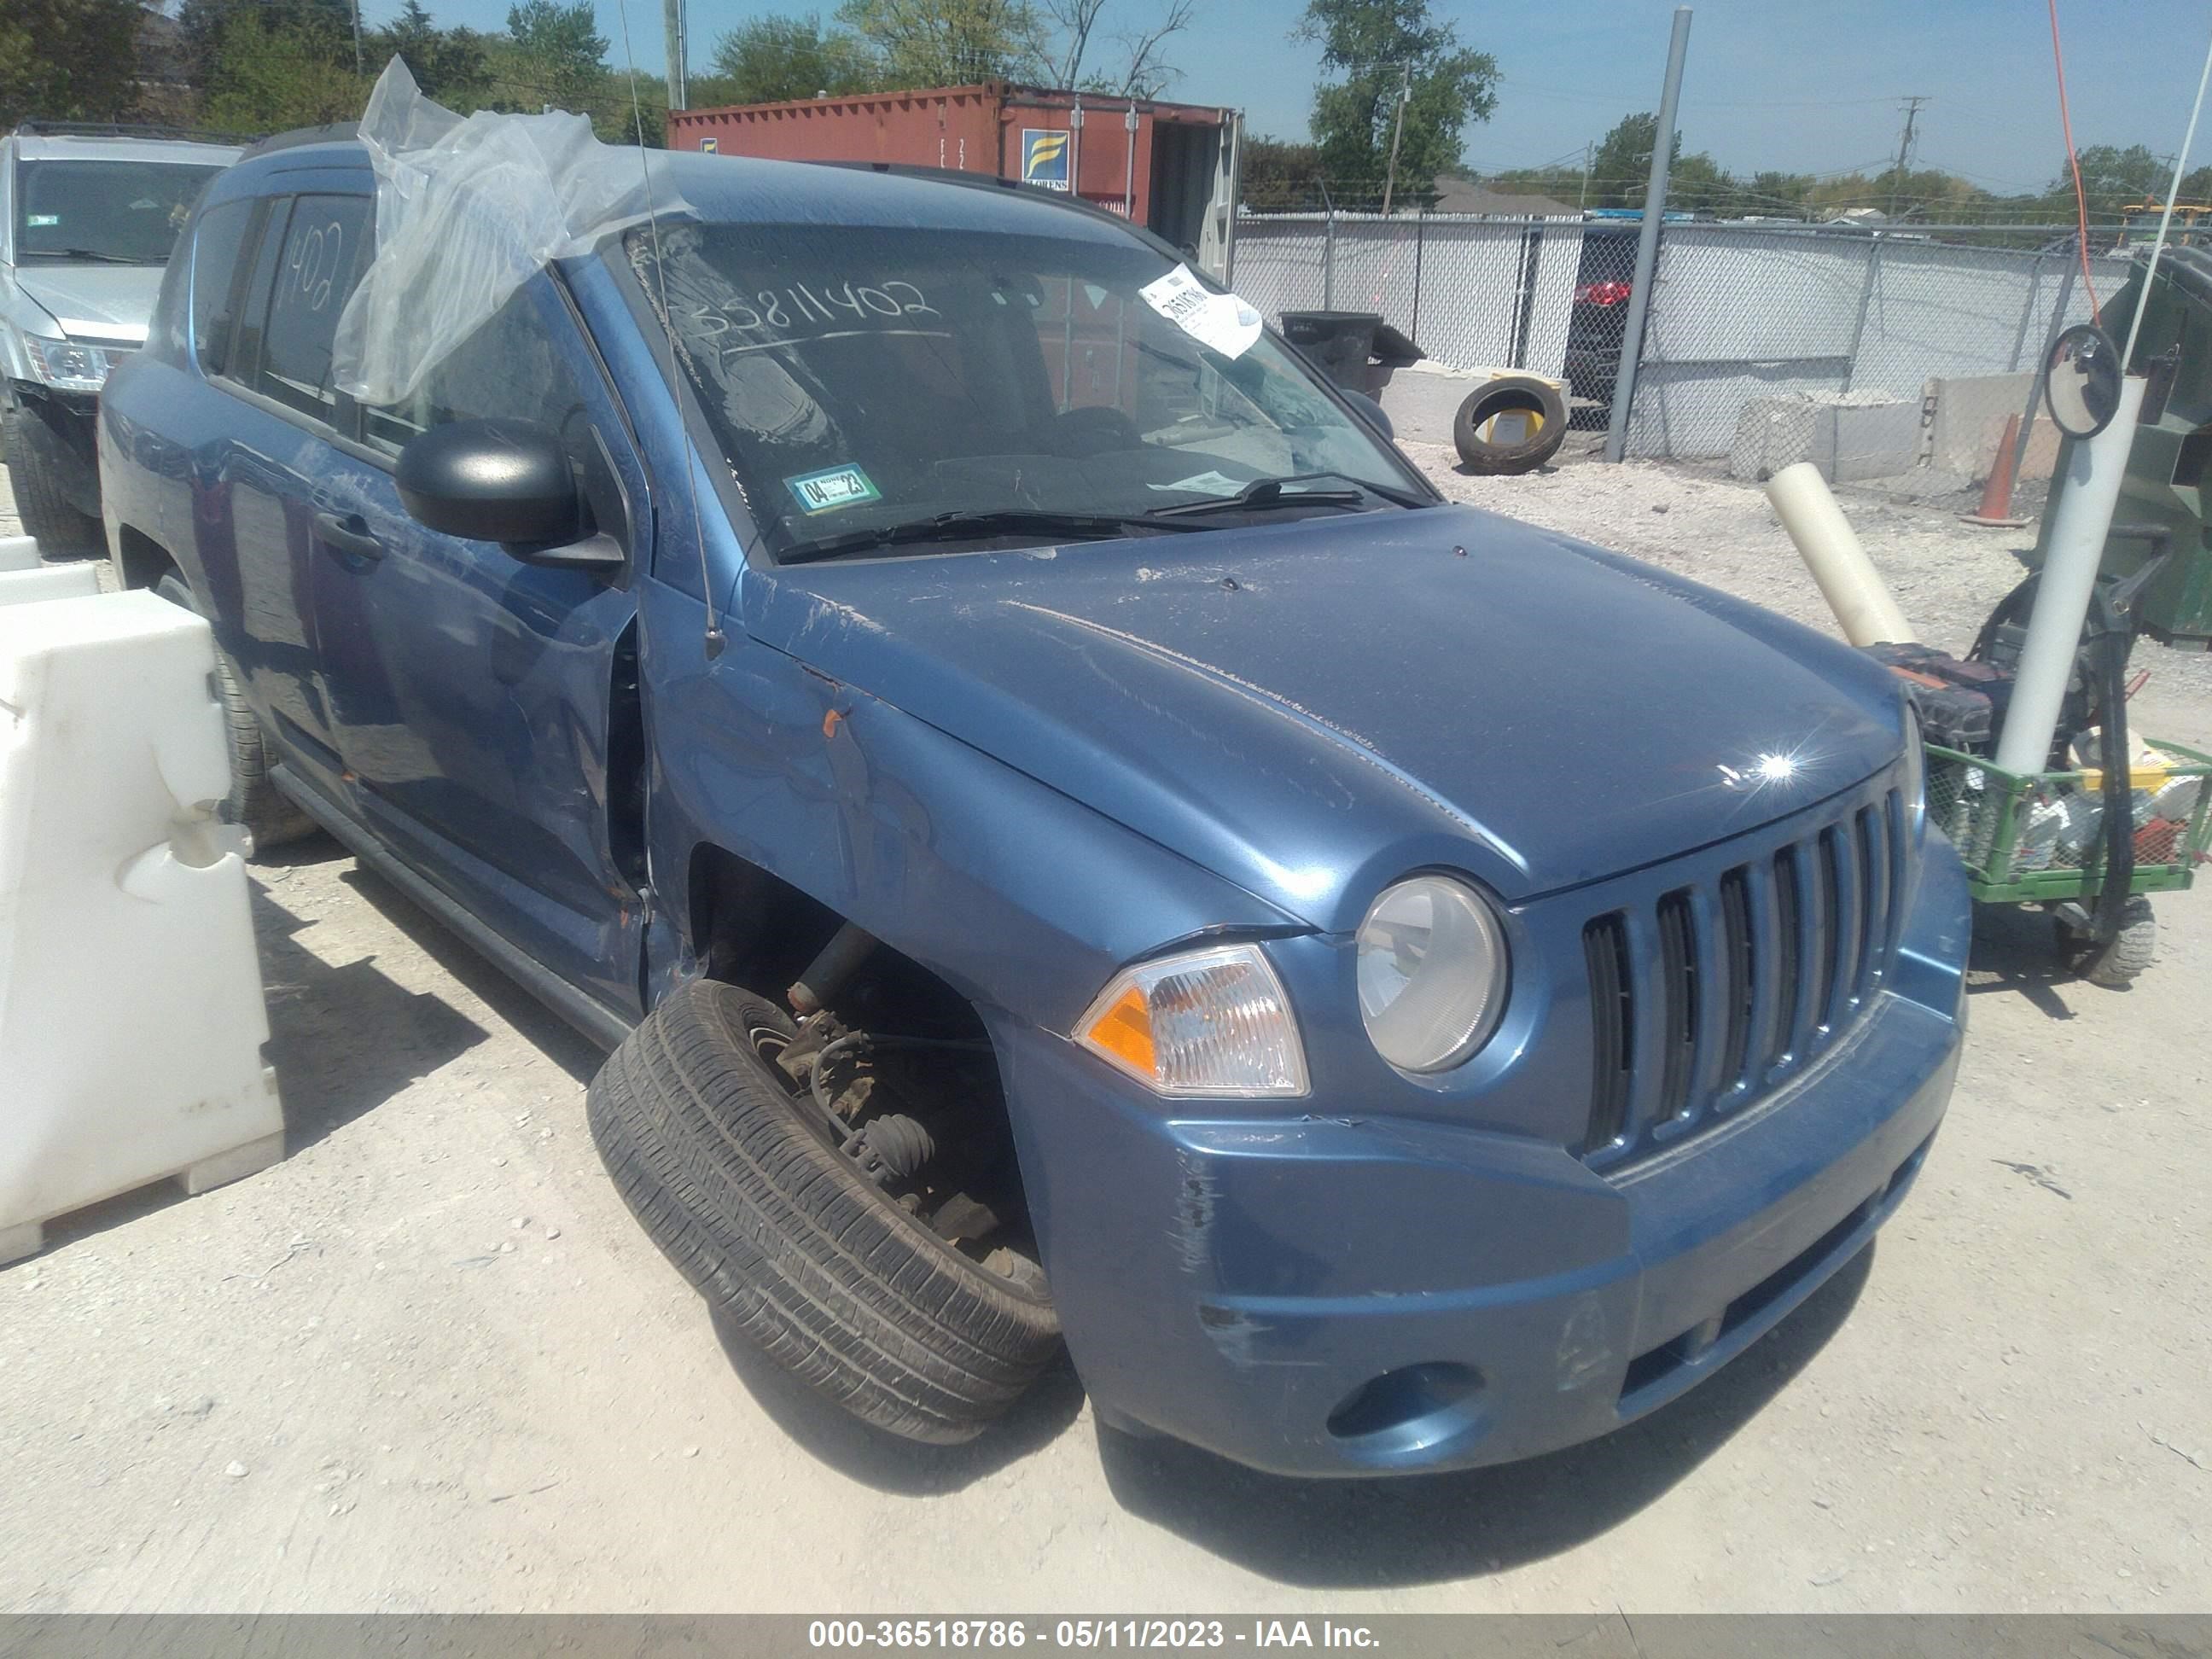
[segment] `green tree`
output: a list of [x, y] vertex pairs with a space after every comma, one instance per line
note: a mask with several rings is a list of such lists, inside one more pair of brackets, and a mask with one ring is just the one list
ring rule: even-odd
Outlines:
[[[1650, 111], [1626, 115], [1601, 141], [1592, 160], [1589, 204], [1593, 207], [1640, 207], [1645, 198], [1656, 142], [1656, 116]], [[1681, 137], [1675, 133], [1670, 155], [1670, 167], [1681, 155]]]
[[520, 0], [509, 9], [505, 46], [495, 46], [490, 52], [494, 94], [504, 107], [528, 111], [545, 107], [611, 118], [613, 101], [610, 71], [605, 60], [610, 42], [598, 33], [592, 0]]
[[242, 14], [252, 14], [270, 31], [286, 35], [317, 58], [350, 69], [353, 15], [350, 0], [181, 0], [176, 19], [187, 70], [196, 82], [211, 92], [220, 74], [219, 61], [230, 23]]
[[[1182, 74], [1165, 56], [1167, 41], [1187, 28], [1194, 15], [1195, 0], [1168, 0], [1149, 23], [1121, 29], [1108, 36], [1102, 32], [1109, 0], [1040, 0], [1047, 43], [1044, 59], [1036, 66], [1037, 77], [1050, 84], [1120, 97], [1157, 98]], [[1116, 49], [1103, 66], [1097, 50], [1103, 43]]]
[[367, 43], [369, 68], [379, 69], [393, 56], [402, 58], [424, 94], [457, 108], [472, 107], [483, 98], [489, 76], [489, 64], [482, 35], [465, 27], [440, 28], [420, 0], [407, 0], [391, 24], [370, 34]]
[[11, 0], [0, 12], [0, 131], [24, 118], [113, 119], [128, 112], [132, 106], [139, 9], [133, 0]]
[[1311, 125], [1327, 174], [1357, 187], [1368, 185], [1379, 198], [1402, 93], [1406, 100], [1397, 178], [1425, 187], [1436, 175], [1457, 170], [1462, 160], [1465, 128], [1470, 121], [1486, 119], [1495, 106], [1498, 69], [1492, 56], [1461, 46], [1454, 26], [1432, 21], [1426, 0], [1310, 0], [1292, 37], [1320, 42], [1323, 70], [1342, 77], [1317, 84]]
[[721, 35], [715, 43], [712, 60], [717, 101], [744, 104], [813, 98], [818, 93], [845, 94], [869, 90], [875, 80], [866, 45], [854, 33], [834, 27], [825, 27], [818, 14], [804, 16], [774, 15], [755, 18]]
[[1263, 137], [1247, 139], [1243, 150], [1241, 177], [1242, 201], [1254, 210], [1282, 211], [1307, 210], [1322, 205], [1318, 183], [1322, 171], [1318, 145]]
[[1036, 9], [1024, 0], [847, 0], [837, 13], [837, 20], [866, 43], [877, 61], [877, 82], [885, 88], [908, 88], [1020, 78], [1024, 70], [1046, 60], [1046, 32]]
[[[2172, 158], [2161, 159], [2142, 143], [2130, 146], [2095, 145], [2077, 151], [2081, 184], [2091, 213], [2112, 216], [2124, 206], [2152, 199], [2162, 203], [2172, 179]], [[2074, 180], [2071, 168], [2063, 164], [2045, 193], [2060, 205], [2063, 217], [2072, 216]]]
[[242, 132], [265, 132], [357, 119], [366, 101], [370, 82], [352, 72], [349, 40], [341, 60], [332, 35], [313, 19], [240, 8], [225, 23], [215, 52], [214, 64], [206, 86], [207, 118], [219, 128]]

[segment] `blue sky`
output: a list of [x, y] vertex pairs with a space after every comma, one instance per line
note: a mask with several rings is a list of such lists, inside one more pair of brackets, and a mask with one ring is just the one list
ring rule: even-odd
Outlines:
[[[2055, 173], [2062, 152], [2045, 0], [1703, 0], [1695, 5], [1681, 121], [1686, 149], [1710, 151], [1724, 167], [1826, 173], [1885, 166], [1896, 149], [1903, 94], [1928, 94], [1916, 155], [2000, 191], [2038, 188]], [[1577, 155], [1625, 112], [1656, 106], [1673, 9], [1669, 0], [1553, 0], [1538, 5], [1431, 0], [1433, 15], [1455, 21], [1462, 41], [1494, 55], [1504, 76], [1497, 111], [1468, 132], [1468, 161], [1482, 173]], [[2162, 155], [2178, 149], [2212, 24], [2212, 5], [2197, 0], [2060, 0], [2077, 142], [2147, 144]], [[1172, 53], [1186, 71], [1170, 97], [1243, 108], [1255, 133], [1303, 137], [1318, 59], [1315, 46], [1289, 40], [1297, 0], [1198, 0], [1198, 20]], [[815, 9], [785, 0], [689, 0], [693, 61], [702, 63], [715, 36], [750, 15]], [[626, 0], [640, 68], [659, 70], [662, 62], [659, 0]], [[495, 28], [504, 21], [506, 0], [426, 0], [440, 20]], [[1109, 28], [1151, 17], [1163, 0], [1108, 0]], [[597, 0], [601, 28], [621, 57], [621, 0]], [[397, 7], [363, 0], [369, 21]], [[2206, 129], [2198, 154], [2212, 160], [2212, 126]]]

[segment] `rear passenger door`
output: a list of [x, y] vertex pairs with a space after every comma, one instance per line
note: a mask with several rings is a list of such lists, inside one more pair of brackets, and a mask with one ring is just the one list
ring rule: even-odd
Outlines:
[[387, 844], [533, 959], [613, 1009], [635, 1018], [644, 908], [635, 803], [617, 798], [636, 780], [638, 730], [629, 629], [636, 610], [623, 578], [524, 564], [495, 544], [433, 532], [406, 514], [392, 473], [402, 449], [422, 431], [455, 420], [494, 417], [536, 422], [562, 435], [599, 528], [628, 547], [646, 495], [622, 416], [556, 280], [541, 273], [430, 369], [417, 393], [398, 406], [354, 410], [359, 443], [316, 497], [343, 537], [317, 564], [315, 599], [323, 667], [354, 808]]
[[314, 495], [338, 455], [337, 404], [331, 381], [330, 347], [337, 315], [350, 291], [370, 226], [371, 200], [362, 194], [305, 193], [270, 198], [260, 207], [258, 231], [245, 239], [254, 252], [222, 292], [194, 289], [196, 346], [212, 380], [233, 399], [204, 487], [196, 491], [194, 531], [206, 604], [234, 632], [228, 644], [240, 667], [249, 697], [269, 720], [285, 756], [328, 782], [337, 769], [334, 733], [319, 669], [313, 595], [319, 552]]

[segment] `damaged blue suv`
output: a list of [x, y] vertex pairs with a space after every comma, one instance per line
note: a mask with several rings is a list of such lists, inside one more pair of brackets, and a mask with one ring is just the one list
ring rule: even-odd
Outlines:
[[[973, 1436], [1066, 1351], [1103, 1422], [1298, 1475], [1433, 1470], [1522, 1457], [1605, 1432], [1680, 1395], [1747, 1346], [1863, 1248], [1911, 1184], [1947, 1105], [1958, 1048], [1968, 903], [1955, 860], [1923, 817], [1917, 735], [1882, 669], [1782, 618], [1600, 550], [1443, 501], [1394, 448], [1376, 409], [1340, 393], [1179, 254], [1112, 217], [993, 182], [700, 155], [658, 158], [646, 217], [601, 210], [431, 348], [347, 329], [438, 331], [479, 267], [386, 218], [376, 147], [325, 141], [252, 154], [212, 185], [170, 270], [149, 346], [112, 376], [100, 415], [106, 531], [121, 573], [208, 617], [238, 732], [232, 812], [262, 844], [319, 823], [613, 1052], [589, 1091], [592, 1132], [636, 1218], [708, 1301], [779, 1361], [871, 1424], [922, 1441]], [[355, 292], [404, 242], [380, 305]]]

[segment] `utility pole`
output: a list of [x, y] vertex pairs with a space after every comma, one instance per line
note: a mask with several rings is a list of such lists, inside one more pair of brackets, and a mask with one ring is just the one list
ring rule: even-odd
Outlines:
[[1922, 106], [1932, 100], [1927, 95], [1907, 95], [1904, 100], [1905, 119], [1897, 161], [1892, 174], [1887, 214], [1893, 219], [1897, 215], [1899, 195], [1902, 188], [1914, 138], [1917, 114]]
[[354, 0], [351, 9], [352, 15], [353, 49], [356, 79], [363, 77], [364, 69], [359, 0]]
[[1593, 147], [1590, 143], [1585, 142], [1579, 206], [1586, 213], [1588, 205], [1588, 197], [1593, 160]]
[[667, 66], [666, 76], [668, 107], [673, 111], [688, 108], [686, 18], [684, 0], [664, 0], [664, 20]]
[[1401, 95], [1398, 100], [1393, 140], [1389, 162], [1382, 211], [1385, 217], [1389, 216], [1407, 107], [1410, 100], [1410, 62], [1402, 67]]
[[1692, 16], [1691, 8], [1684, 4], [1675, 9], [1662, 92], [1656, 121], [1653, 154], [1608, 423], [1604, 457], [1610, 463], [1625, 459], [1629, 421], [1650, 304], [1675, 133], [1675, 121]]

